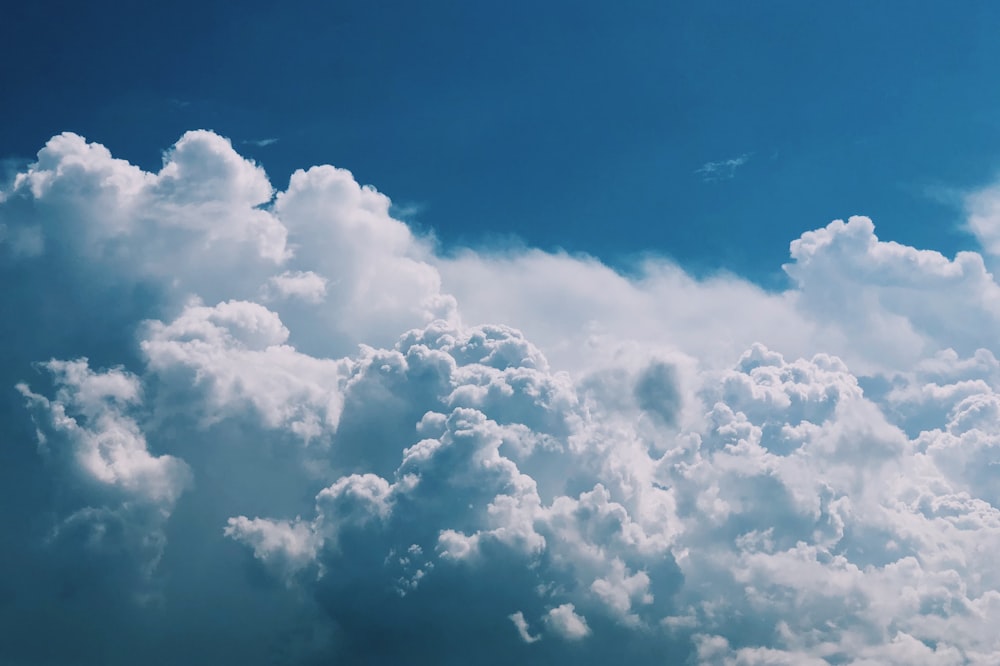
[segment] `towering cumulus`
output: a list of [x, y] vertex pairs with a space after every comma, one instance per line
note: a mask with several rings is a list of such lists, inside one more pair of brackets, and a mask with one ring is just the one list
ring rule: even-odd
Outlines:
[[164, 153], [162, 169], [148, 172], [73, 133], [55, 135], [0, 195], [0, 372], [3, 379], [0, 460], [0, 627], [0, 662], [14, 664], [513, 664], [1000, 664], [1000, 484], [1000, 289], [994, 277], [996, 188], [968, 195], [970, 224], [983, 249], [950, 256], [879, 239], [866, 216], [834, 221], [791, 240], [785, 287], [769, 290], [729, 273], [697, 278], [667, 259], [650, 257], [616, 270], [595, 258], [528, 248], [446, 247], [391, 216], [390, 198], [333, 165], [297, 171], [279, 192], [261, 168], [212, 131], [191, 131]]

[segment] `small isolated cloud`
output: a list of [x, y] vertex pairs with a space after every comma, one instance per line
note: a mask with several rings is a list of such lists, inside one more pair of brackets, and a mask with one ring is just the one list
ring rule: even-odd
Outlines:
[[541, 635], [532, 635], [528, 624], [520, 610], [508, 616], [509, 618], [515, 626], [520, 637], [525, 643], [530, 644], [536, 642], [541, 639]]
[[270, 137], [269, 138], [255, 139], [251, 139], [245, 140], [241, 143], [258, 147], [264, 147], [272, 145], [278, 142], [280, 140], [278, 138]]
[[708, 162], [695, 170], [695, 173], [701, 176], [704, 182], [712, 182], [732, 179], [735, 175], [737, 169], [748, 162], [750, 158], [750, 153], [745, 153], [736, 157], [724, 160]]
[[545, 616], [545, 624], [552, 631], [566, 640], [580, 640], [590, 634], [590, 629], [584, 617], [576, 613], [574, 604], [566, 603], [550, 610]]
[[[150, 173], [71, 133], [53, 137], [0, 195], [0, 270], [12, 288], [0, 290], [2, 321], [3, 412], [0, 519], [6, 528], [0, 575], [0, 624], [46, 629], [14, 632], [0, 645], [0, 663], [131, 665], [155, 648], [168, 663], [569, 663], [844, 664], [999, 663], [1000, 503], [1000, 286], [979, 252], [941, 253], [881, 239], [867, 217], [831, 221], [790, 240], [787, 290], [771, 293], [733, 275], [697, 279], [667, 260], [651, 259], [624, 275], [594, 259], [526, 248], [438, 252], [434, 242], [394, 217], [389, 197], [331, 165], [294, 172], [286, 190], [276, 192], [263, 170], [215, 133], [195, 130], [165, 152], [162, 169]], [[989, 248], [994, 194], [970, 202], [971, 225]], [[706, 176], [737, 168], [745, 156], [712, 167]]]

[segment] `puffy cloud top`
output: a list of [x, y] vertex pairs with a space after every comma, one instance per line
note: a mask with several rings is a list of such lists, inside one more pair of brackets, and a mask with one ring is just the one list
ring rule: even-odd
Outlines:
[[[413, 663], [990, 664], [999, 662], [1000, 580], [992, 556], [1000, 547], [1000, 500], [993, 473], [1000, 456], [1000, 289], [979, 253], [942, 254], [879, 240], [869, 218], [834, 221], [791, 242], [790, 288], [777, 294], [725, 274], [699, 281], [666, 260], [649, 259], [626, 277], [592, 258], [526, 251], [443, 253], [391, 215], [389, 198], [332, 165], [297, 171], [285, 191], [275, 192], [263, 170], [213, 132], [187, 132], [150, 174], [71, 133], [54, 137], [0, 199], [0, 265], [19, 285], [2, 296], [6, 312], [21, 312], [23, 332], [5, 342], [3, 361], [14, 399], [3, 404], [10, 432], [1, 485], [22, 500], [0, 507], [10, 535], [0, 590], [0, 621], [32, 623], [74, 640], [56, 645], [27, 631], [0, 647], [0, 661], [15, 663], [133, 663], [159, 653], [169, 662]], [[975, 198], [973, 226], [990, 253], [987, 205]]]

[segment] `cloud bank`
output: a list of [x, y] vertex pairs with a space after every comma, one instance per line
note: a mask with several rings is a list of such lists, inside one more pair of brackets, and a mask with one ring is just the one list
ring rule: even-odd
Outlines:
[[[0, 646], [3, 663], [391, 663], [993, 664], [1000, 661], [1000, 576], [993, 560], [1000, 547], [1000, 361], [1000, 288], [979, 253], [942, 254], [880, 240], [867, 217], [835, 221], [791, 241], [787, 291], [771, 293], [733, 275], [696, 280], [670, 261], [649, 258], [626, 276], [589, 257], [536, 251], [445, 251], [390, 216], [390, 199], [332, 165], [295, 172], [282, 191], [218, 134], [196, 130], [165, 152], [162, 170], [150, 174], [73, 134], [56, 135], [0, 197], [0, 269], [4, 278], [2, 484], [6, 549], [0, 557], [0, 621], [25, 628]], [[993, 253], [984, 213], [970, 222]]]

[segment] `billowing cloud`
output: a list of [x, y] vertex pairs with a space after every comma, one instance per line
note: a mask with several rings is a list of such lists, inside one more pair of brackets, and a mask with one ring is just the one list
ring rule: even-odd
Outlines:
[[585, 619], [576, 613], [572, 603], [567, 603], [550, 610], [545, 616], [546, 624], [558, 635], [568, 640], [579, 640], [591, 633]]
[[286, 271], [270, 278], [262, 290], [262, 295], [265, 300], [280, 298], [297, 298], [312, 303], [320, 302], [325, 298], [327, 287], [327, 279], [311, 271]]
[[213, 132], [185, 133], [153, 174], [74, 134], [55, 136], [0, 198], [0, 270], [14, 287], [0, 297], [11, 318], [0, 357], [9, 386], [0, 514], [9, 526], [0, 585], [0, 622], [32, 622], [64, 643], [26, 632], [0, 647], [0, 662], [129, 664], [154, 653], [173, 663], [450, 663], [987, 664], [999, 661], [1000, 581], [992, 556], [1000, 547], [1000, 500], [993, 473], [1000, 458], [1000, 289], [979, 253], [948, 256], [879, 239], [867, 217], [833, 222], [791, 241], [787, 290], [770, 292], [730, 274], [697, 280], [666, 260], [648, 259], [625, 276], [595, 259], [534, 251], [438, 250], [391, 215], [389, 198], [331, 165], [297, 171], [285, 191], [275, 192], [263, 170]]

